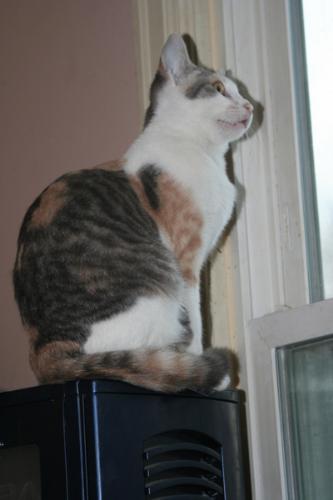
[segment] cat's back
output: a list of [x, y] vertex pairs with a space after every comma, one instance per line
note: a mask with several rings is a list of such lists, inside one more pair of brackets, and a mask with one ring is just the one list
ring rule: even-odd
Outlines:
[[102, 225], [102, 218], [115, 216], [119, 219], [122, 216], [127, 218], [138, 211], [142, 212], [138, 206], [138, 200], [127, 175], [121, 170], [108, 170], [100, 168], [93, 168], [63, 175], [52, 183], [39, 195], [26, 212], [22, 225], [19, 238], [24, 234], [36, 235], [38, 232], [46, 234], [59, 228], [63, 231], [70, 228], [74, 231], [76, 226], [83, 228], [82, 224], [86, 225], [90, 222], [97, 225]]

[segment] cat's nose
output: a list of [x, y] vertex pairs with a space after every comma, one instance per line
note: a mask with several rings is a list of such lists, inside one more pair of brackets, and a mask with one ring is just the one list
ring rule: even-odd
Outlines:
[[251, 113], [253, 112], [254, 108], [252, 104], [251, 103], [247, 101], [244, 105], [244, 108]]

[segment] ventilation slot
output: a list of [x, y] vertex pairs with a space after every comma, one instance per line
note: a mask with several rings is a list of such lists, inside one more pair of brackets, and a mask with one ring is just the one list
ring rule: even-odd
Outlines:
[[209, 499], [224, 500], [221, 445], [205, 434], [191, 431], [171, 431], [151, 437], [144, 442], [144, 466], [146, 499], [157, 500], [204, 500]]

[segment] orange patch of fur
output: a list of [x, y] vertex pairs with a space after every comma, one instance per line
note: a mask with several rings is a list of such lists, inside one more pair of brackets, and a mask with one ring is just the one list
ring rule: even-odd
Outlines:
[[122, 160], [117, 159], [119, 160], [112, 160], [96, 166], [96, 167], [93, 168], [106, 170], [113, 171], [122, 171], [125, 163], [125, 161], [121, 159]]
[[[140, 369], [135, 373], [128, 369], [120, 370], [119, 374], [122, 370], [123, 379], [135, 385], [140, 385], [144, 387], [148, 387], [155, 390], [169, 392], [174, 391], [177, 386], [179, 380], [181, 380], [183, 375], [183, 366], [179, 359], [178, 361], [179, 355], [175, 354], [175, 358], [172, 362], [168, 361], [166, 367], [163, 358], [163, 353], [158, 352], [145, 356], [144, 354], [141, 360], [137, 360], [136, 367]], [[166, 372], [170, 372], [167, 375]]]
[[46, 189], [46, 191], [42, 194], [39, 206], [36, 209], [32, 215], [30, 223], [30, 227], [37, 228], [43, 227], [47, 227], [52, 221], [56, 215], [64, 205], [66, 201], [66, 193], [67, 187], [65, 181], [61, 180], [54, 183]]
[[191, 198], [191, 195], [184, 190], [172, 179], [166, 173], [161, 173], [158, 179], [158, 193], [160, 204], [159, 210], [154, 210], [151, 206], [147, 198], [141, 181], [135, 176], [130, 176], [130, 181], [142, 204], [145, 209], [163, 231], [167, 234], [180, 267], [181, 272], [185, 281], [193, 285], [199, 280], [199, 276], [196, 276], [193, 270], [194, 261], [201, 244], [201, 232], [203, 224], [202, 216]]
[[[59, 361], [61, 361], [61, 365], [66, 366], [66, 354], [78, 352], [80, 349], [80, 344], [72, 341], [55, 341], [49, 343], [37, 350], [35, 348], [35, 343], [38, 337], [38, 331], [34, 329], [29, 329], [28, 331], [30, 346], [30, 353], [29, 357], [30, 365], [39, 382], [46, 382], [59, 381], [59, 377], [61, 380], [61, 366], [59, 366]], [[76, 375], [78, 377], [82, 374], [78, 372]]]
[[155, 353], [148, 356], [142, 360], [142, 362], [145, 366], [147, 372], [159, 374], [161, 370], [161, 361], [158, 354]]

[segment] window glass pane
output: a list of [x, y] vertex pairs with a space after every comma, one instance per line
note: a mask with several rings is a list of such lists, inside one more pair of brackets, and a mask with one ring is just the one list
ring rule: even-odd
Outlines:
[[323, 294], [325, 298], [333, 297], [333, 136], [332, 129], [333, 107], [333, 67], [332, 63], [333, 45], [333, 0], [302, 0], [303, 6], [304, 36], [305, 42], [307, 77], [311, 123], [314, 166], [319, 225], [322, 275], [323, 281]]
[[277, 366], [285, 461], [285, 471], [288, 494], [288, 500], [332, 500], [333, 465], [333, 335], [306, 343], [290, 345], [277, 349]]

